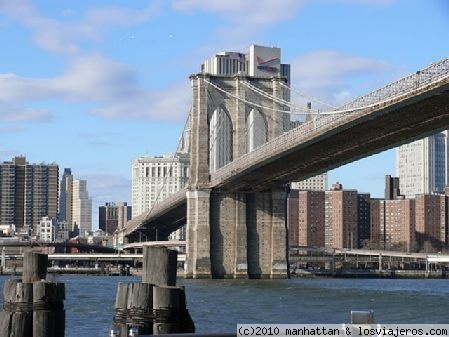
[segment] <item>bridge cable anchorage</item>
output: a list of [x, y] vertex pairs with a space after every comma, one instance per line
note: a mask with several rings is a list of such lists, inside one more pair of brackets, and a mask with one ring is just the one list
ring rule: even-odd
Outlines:
[[333, 109], [337, 109], [337, 107], [328, 103], [325, 102], [313, 96], [307, 95], [304, 93], [300, 92], [300, 91], [295, 89], [290, 86], [289, 86], [282, 82], [279, 82], [281, 86], [282, 86], [287, 89], [291, 91], [289, 92], [293, 92], [300, 96], [309, 100], [326, 106]]

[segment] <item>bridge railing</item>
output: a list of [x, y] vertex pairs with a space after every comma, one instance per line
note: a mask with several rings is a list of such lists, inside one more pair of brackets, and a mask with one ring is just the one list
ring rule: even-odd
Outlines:
[[361, 114], [373, 108], [378, 104], [385, 103], [411, 93], [416, 90], [441, 80], [449, 76], [449, 57], [438, 62], [432, 64], [428, 67], [356, 99], [349, 103], [344, 105], [336, 110], [334, 114], [326, 114], [315, 116], [313, 120], [304, 123], [266, 143], [252, 151], [245, 154], [224, 166], [211, 175], [211, 185], [214, 186], [218, 185], [226, 179], [257, 163], [265, 160], [277, 153], [285, 150], [288, 144], [296, 144], [301, 141], [305, 141], [318, 133], [327, 129], [331, 129], [346, 121], [353, 119], [355, 115], [354, 113]]
[[449, 72], [449, 58], [447, 58], [434, 63], [433, 63], [427, 67], [413, 74], [411, 74], [392, 83], [378, 89], [368, 94], [359, 97], [337, 109], [338, 110], [342, 110], [362, 108], [368, 105], [374, 104], [412, 91], [429, 84], [444, 77], [448, 76]]

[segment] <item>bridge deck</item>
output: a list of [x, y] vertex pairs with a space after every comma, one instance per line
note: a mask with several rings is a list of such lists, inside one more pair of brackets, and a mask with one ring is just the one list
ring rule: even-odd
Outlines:
[[449, 127], [449, 68], [446, 75], [430, 83], [420, 84], [416, 88], [373, 104], [361, 109], [351, 110], [339, 115], [327, 115], [305, 123], [250, 152], [234, 160], [211, 175], [211, 187], [226, 190], [262, 190], [297, 180], [301, 180], [344, 164], [399, 145]]
[[[229, 191], [261, 191], [293, 181], [304, 179], [347, 163], [425, 136], [440, 130], [449, 128], [449, 59], [445, 59], [424, 69], [359, 98], [340, 108], [338, 114], [320, 116], [266, 143], [253, 151], [234, 160], [211, 175], [210, 188]], [[163, 224], [160, 228], [169, 233], [185, 222], [186, 212], [186, 188], [158, 204], [149, 212], [130, 221], [126, 226], [125, 235], [130, 235], [144, 226], [148, 229]]]

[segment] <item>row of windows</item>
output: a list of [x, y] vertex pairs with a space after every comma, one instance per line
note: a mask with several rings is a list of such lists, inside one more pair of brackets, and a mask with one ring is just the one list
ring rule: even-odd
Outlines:
[[218, 64], [218, 74], [230, 75], [235, 74], [240, 71], [246, 72], [246, 62], [239, 62], [239, 60], [219, 57], [217, 60]]

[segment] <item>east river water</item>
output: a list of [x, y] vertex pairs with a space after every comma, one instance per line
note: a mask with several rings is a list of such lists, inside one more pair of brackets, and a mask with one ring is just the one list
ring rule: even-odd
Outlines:
[[[189, 310], [195, 323], [198, 332], [235, 332], [237, 323], [270, 323], [277, 324], [310, 323], [348, 323], [350, 310], [359, 310], [374, 309], [376, 322], [389, 323], [449, 323], [449, 280], [355, 279], [308, 278], [307, 279], [275, 280], [179, 280], [178, 285], [185, 285]], [[66, 286], [66, 337], [86, 336], [93, 337], [107, 337], [114, 312], [115, 295], [118, 282], [138, 282], [139, 278], [131, 277], [77, 276], [66, 275], [53, 277], [52, 281], [64, 282]], [[0, 282], [1, 290], [7, 277], [1, 275]]]

